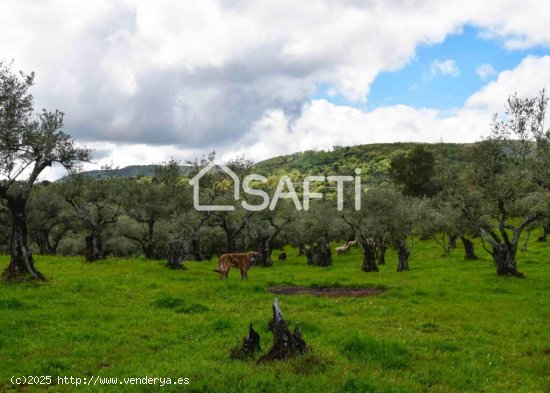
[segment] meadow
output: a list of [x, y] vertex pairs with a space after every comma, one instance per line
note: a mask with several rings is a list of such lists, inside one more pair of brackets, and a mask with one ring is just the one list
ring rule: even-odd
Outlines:
[[[550, 392], [550, 245], [532, 242], [527, 252], [518, 254], [518, 269], [526, 274], [526, 279], [497, 277], [493, 263], [476, 242], [479, 261], [463, 261], [463, 249], [457, 248], [449, 258], [441, 257], [441, 249], [432, 241], [417, 241], [410, 262], [411, 272], [396, 273], [396, 255], [392, 251], [378, 273], [361, 273], [361, 252], [356, 247], [346, 256], [333, 256], [334, 267], [329, 268], [309, 267], [295, 249], [286, 248], [289, 259], [270, 268], [252, 267], [248, 281], [241, 281], [237, 270], [232, 270], [224, 282], [212, 271], [217, 262], [184, 262], [188, 270], [170, 271], [163, 263], [137, 259], [111, 259], [86, 264], [81, 257], [36, 257], [38, 268], [50, 279], [44, 283], [0, 283], [0, 391], [165, 392], [492, 392]], [[260, 334], [263, 354], [271, 347], [272, 336], [267, 327], [274, 295], [266, 289], [276, 285], [380, 287], [386, 289], [380, 296], [331, 298], [327, 297], [277, 295], [286, 320], [292, 329], [297, 322], [312, 352], [291, 361], [266, 364], [230, 359], [230, 351], [246, 334], [250, 322]], [[57, 385], [56, 376], [93, 377], [152, 377], [189, 378], [189, 385], [137, 385], [91, 386]], [[49, 386], [13, 386], [10, 377], [22, 375], [51, 375], [55, 382]], [[8, 256], [1, 256], [0, 263], [2, 270], [8, 263]]]

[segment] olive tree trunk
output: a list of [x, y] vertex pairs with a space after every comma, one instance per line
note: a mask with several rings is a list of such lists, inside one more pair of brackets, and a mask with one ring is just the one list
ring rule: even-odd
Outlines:
[[543, 231], [543, 233], [538, 239], [539, 242], [545, 242], [547, 239], [548, 235], [550, 232], [550, 222], [547, 223], [547, 224], [542, 227]]
[[166, 254], [167, 262], [167, 266], [171, 269], [180, 269], [185, 270], [186, 268], [182, 263], [184, 250], [183, 248], [182, 241], [178, 239], [173, 240], [169, 241]]
[[25, 210], [27, 199], [22, 196], [19, 196], [8, 199], [7, 206], [11, 214], [11, 223], [10, 250], [11, 257], [10, 262], [4, 273], [9, 280], [15, 279], [29, 275], [36, 280], [45, 281], [45, 277], [35, 268], [33, 257], [28, 245], [28, 237], [27, 224]]
[[363, 250], [363, 257], [362, 270], [366, 272], [370, 272], [379, 271], [379, 269], [376, 263], [376, 242], [372, 239], [364, 239], [360, 238], [360, 243]]
[[104, 259], [105, 257], [103, 250], [103, 247], [101, 239], [101, 232], [97, 229], [93, 229], [91, 233], [87, 236], [85, 238], [86, 251], [85, 252], [85, 260], [88, 262], [94, 262], [101, 259]]
[[145, 245], [143, 248], [144, 255], [146, 259], [154, 259], [155, 257], [155, 247], [154, 232], [154, 228], [156, 221], [153, 219], [149, 219], [147, 223], [147, 236], [146, 240]]
[[498, 247], [493, 247], [492, 256], [496, 264], [497, 270], [497, 275], [506, 276], [514, 276], [522, 278], [525, 275], [517, 270], [516, 256], [517, 252], [517, 248], [513, 247], [507, 247], [506, 245], [502, 245]]
[[409, 258], [411, 254], [411, 249], [407, 247], [406, 237], [395, 242], [395, 246], [397, 251], [398, 257], [398, 264], [397, 271], [400, 272], [409, 270]]
[[462, 236], [460, 237], [464, 247], [465, 253], [464, 259], [467, 260], [477, 260], [478, 258], [475, 253], [474, 245], [473, 241], [465, 237]]
[[258, 251], [260, 254], [260, 260], [259, 265], [263, 267], [273, 267], [272, 256], [272, 252], [273, 252], [270, 240], [270, 237], [264, 236], [260, 236], [258, 239]]
[[50, 237], [49, 231], [46, 229], [40, 229], [37, 235], [37, 242], [39, 249], [39, 254], [42, 255], [55, 255], [57, 251], [56, 247], [52, 246], [49, 239]]
[[382, 265], [386, 263], [385, 258], [386, 253], [387, 249], [387, 245], [385, 241], [386, 240], [382, 240], [380, 244], [377, 247], [377, 261], [378, 265]]
[[326, 267], [332, 265], [332, 257], [331, 250], [330, 246], [326, 240], [322, 240], [316, 245], [305, 250], [306, 257], [309, 265], [319, 266]]
[[193, 256], [194, 261], [204, 261], [204, 256], [201, 247], [200, 236], [194, 234], [190, 245], [190, 252]]
[[517, 268], [516, 258], [520, 236], [523, 229], [529, 222], [529, 220], [527, 220], [517, 228], [512, 228], [511, 231], [513, 235], [510, 239], [510, 237], [504, 228], [500, 230], [501, 237], [494, 230], [485, 230], [484, 228], [480, 228], [480, 232], [482, 239], [490, 244], [491, 250], [484, 246], [485, 250], [489, 252], [493, 259], [496, 265], [497, 275], [502, 276], [512, 276], [520, 278], [524, 278], [524, 274], [518, 271]]

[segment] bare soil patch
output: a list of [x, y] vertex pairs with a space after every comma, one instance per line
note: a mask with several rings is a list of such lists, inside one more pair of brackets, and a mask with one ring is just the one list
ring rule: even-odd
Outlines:
[[372, 288], [362, 287], [318, 287], [288, 286], [280, 286], [276, 287], [272, 287], [268, 288], [269, 291], [276, 294], [293, 295], [312, 294], [316, 296], [339, 297], [353, 297], [376, 296], [385, 291], [385, 289], [373, 287]]

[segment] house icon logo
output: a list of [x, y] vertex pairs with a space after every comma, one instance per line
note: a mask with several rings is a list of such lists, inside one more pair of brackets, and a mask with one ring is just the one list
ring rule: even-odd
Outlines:
[[193, 202], [194, 208], [198, 211], [235, 211], [235, 205], [200, 205], [200, 179], [216, 167], [231, 177], [233, 184], [233, 192], [235, 201], [240, 199], [240, 181], [237, 175], [228, 167], [224, 164], [219, 162], [213, 161], [206, 166], [192, 178], [189, 182], [193, 187]]

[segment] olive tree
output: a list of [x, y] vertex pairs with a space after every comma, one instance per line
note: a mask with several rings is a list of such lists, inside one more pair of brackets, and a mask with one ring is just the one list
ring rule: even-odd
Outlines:
[[40, 255], [53, 255], [57, 254], [58, 247], [62, 239], [68, 234], [77, 230], [74, 212], [66, 203], [60, 192], [60, 188], [59, 184], [51, 183], [45, 181], [33, 190], [28, 203], [29, 233], [38, 246]]
[[379, 186], [363, 190], [362, 196], [361, 207], [360, 211], [348, 210], [343, 212], [342, 217], [347, 224], [355, 231], [358, 240], [363, 250], [363, 263], [362, 270], [367, 271], [378, 271], [375, 261], [377, 248], [385, 241], [396, 249], [398, 256], [398, 272], [409, 270], [409, 258], [412, 252], [413, 238], [420, 219], [420, 210], [418, 201], [414, 198], [404, 195], [400, 192], [390, 187], [384, 186]]
[[[233, 210], [226, 210], [206, 211], [201, 213], [209, 217], [206, 222], [210, 225], [218, 227], [223, 230], [226, 240], [226, 253], [232, 253], [243, 251], [247, 247], [245, 234], [249, 221], [256, 212], [245, 209], [239, 201], [246, 199], [241, 187], [239, 190], [239, 199], [235, 199], [233, 178], [232, 180], [228, 174], [216, 167], [205, 174], [200, 180], [200, 187], [199, 198], [202, 204], [226, 206], [231, 206]], [[227, 167], [241, 180], [250, 173], [252, 166], [252, 162], [241, 157], [228, 162]], [[208, 158], [195, 162], [194, 167], [190, 175], [193, 176], [214, 161], [214, 156], [212, 153]]]
[[157, 167], [153, 178], [127, 179], [121, 182], [122, 190], [120, 199], [122, 207], [126, 215], [134, 221], [136, 225], [124, 225], [119, 229], [122, 235], [139, 246], [147, 259], [163, 258], [162, 251], [167, 239], [157, 231], [159, 224], [168, 221], [174, 212], [190, 196], [185, 192], [188, 186], [183, 184], [179, 162], [172, 160]]
[[71, 172], [79, 162], [88, 161], [90, 157], [90, 150], [76, 146], [73, 138], [63, 130], [63, 113], [57, 110], [53, 111], [44, 110], [37, 115], [34, 111], [34, 102], [30, 89], [34, 81], [34, 74], [15, 73], [11, 71], [11, 66], [0, 62], [0, 198], [6, 201], [6, 206], [11, 214], [10, 262], [4, 273], [10, 280], [28, 274], [35, 279], [42, 280], [46, 278], [37, 270], [28, 242], [28, 235], [26, 209], [31, 192], [41, 173], [47, 168], [59, 164]]
[[85, 241], [86, 252], [85, 257], [86, 261], [91, 262], [105, 258], [102, 235], [105, 229], [111, 225], [115, 224], [122, 213], [120, 201], [120, 186], [119, 179], [113, 178], [93, 178], [80, 174], [75, 174], [65, 181], [63, 185], [63, 194], [66, 201], [73, 209], [76, 215], [88, 232]]
[[516, 257], [521, 235], [530, 225], [543, 217], [549, 210], [550, 171], [548, 165], [550, 161], [550, 133], [544, 126], [547, 99], [543, 90], [539, 96], [532, 98], [521, 98], [516, 95], [509, 96], [504, 116], [494, 116], [490, 136], [481, 142], [473, 149], [472, 170], [470, 182], [474, 186], [474, 190], [464, 198], [462, 208], [466, 218], [475, 223], [484, 242], [486, 251], [490, 254], [495, 262], [498, 275], [525, 277], [517, 268]]
[[250, 236], [256, 245], [257, 250], [260, 254], [260, 258], [259, 265], [266, 267], [271, 267], [273, 263], [271, 258], [275, 241], [281, 233], [292, 221], [293, 213], [293, 206], [283, 200], [279, 202], [277, 206], [274, 210], [266, 209], [259, 212], [249, 220], [249, 232]]

